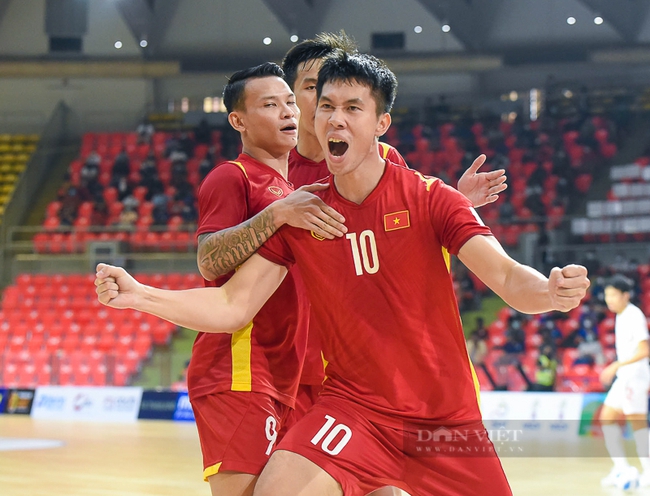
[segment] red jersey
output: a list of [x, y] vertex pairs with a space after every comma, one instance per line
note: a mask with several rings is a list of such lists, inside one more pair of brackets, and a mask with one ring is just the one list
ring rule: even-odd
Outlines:
[[327, 375], [322, 394], [346, 398], [359, 406], [371, 421], [400, 428], [404, 421], [480, 419], [475, 376], [467, 352], [449, 268], [449, 253], [454, 254], [474, 235], [491, 235], [464, 196], [441, 181], [387, 162], [384, 174], [376, 188], [359, 206], [339, 196], [331, 177], [329, 188], [316, 194], [345, 217], [348, 234], [342, 238], [325, 240], [306, 231], [284, 227], [258, 251], [265, 258], [288, 267], [295, 263], [300, 267], [311, 304], [313, 325], [317, 327], [322, 343]]
[[[262, 392], [293, 408], [306, 347], [309, 307], [301, 281], [294, 278], [291, 270], [278, 289], [246, 327], [233, 334], [199, 333], [194, 344], [188, 374], [188, 387], [191, 398], [227, 390]], [[241, 154], [236, 161], [223, 163], [209, 173], [200, 186], [198, 197], [199, 209], [199, 226], [196, 234], [213, 233], [239, 224], [257, 214], [274, 201], [289, 194], [294, 189], [277, 171], [245, 154]], [[205, 286], [222, 286], [234, 272], [210, 282], [205, 281]]]
[[[288, 178], [295, 188], [314, 183], [329, 176], [330, 174], [325, 160], [315, 162], [300, 155], [295, 147], [290, 153], [289, 160]], [[303, 370], [300, 380], [300, 384], [313, 385], [321, 385], [324, 379], [324, 373], [320, 341], [316, 330], [312, 324], [310, 326], [307, 348]], [[403, 167], [407, 167], [406, 163], [398, 151], [393, 147], [380, 141], [379, 146], [380, 155], [384, 158]]]
[[[330, 175], [325, 159], [319, 162], [315, 162], [304, 157], [299, 154], [296, 148], [290, 151], [289, 159], [288, 180], [297, 188], [307, 184], [312, 184]], [[390, 145], [380, 142], [379, 149], [381, 157], [403, 167], [408, 167], [404, 159], [398, 151]]]

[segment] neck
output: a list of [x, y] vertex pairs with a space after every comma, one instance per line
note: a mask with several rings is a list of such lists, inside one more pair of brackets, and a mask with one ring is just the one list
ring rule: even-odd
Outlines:
[[374, 148], [375, 154], [370, 156], [351, 172], [341, 175], [335, 175], [334, 182], [337, 190], [342, 197], [356, 204], [360, 204], [369, 196], [379, 183], [385, 170], [386, 162], [379, 155], [376, 147]]
[[284, 152], [272, 151], [267, 150], [257, 147], [244, 145], [241, 152], [268, 166], [275, 170], [286, 179], [288, 172], [288, 163], [289, 151]]
[[299, 154], [303, 157], [315, 162], [321, 162], [325, 157], [323, 150], [315, 135], [304, 130], [305, 129], [299, 129], [299, 135], [298, 144], [296, 148]]

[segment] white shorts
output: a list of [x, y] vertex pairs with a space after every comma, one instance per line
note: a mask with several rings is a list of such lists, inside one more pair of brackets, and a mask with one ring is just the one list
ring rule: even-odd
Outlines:
[[650, 387], [650, 383], [646, 380], [632, 379], [627, 380], [623, 379], [617, 379], [612, 386], [605, 399], [604, 404], [614, 409], [623, 411], [624, 415], [639, 414], [648, 414], [648, 391]]

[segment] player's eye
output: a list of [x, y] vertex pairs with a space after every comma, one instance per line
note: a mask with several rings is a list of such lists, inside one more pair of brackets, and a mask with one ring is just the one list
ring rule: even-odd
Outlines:
[[305, 90], [312, 91], [316, 89], [316, 86], [314, 85], [310, 85], [304, 88]]
[[266, 107], [274, 107], [277, 105], [273, 102], [268, 102], [263, 105]]

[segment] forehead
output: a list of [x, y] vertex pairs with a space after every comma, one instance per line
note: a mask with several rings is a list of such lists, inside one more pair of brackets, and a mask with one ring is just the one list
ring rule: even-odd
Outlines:
[[310, 78], [317, 79], [318, 73], [322, 64], [322, 59], [311, 59], [299, 64], [297, 71], [297, 79], [303, 79]]
[[245, 86], [245, 100], [250, 101], [271, 97], [278, 97], [285, 96], [292, 93], [291, 90], [284, 80], [275, 76], [269, 76], [271, 77], [256, 78], [248, 80]]
[[333, 101], [346, 101], [352, 99], [356, 99], [366, 103], [374, 102], [371, 89], [366, 85], [353, 80], [346, 81], [337, 81], [327, 82], [322, 86], [321, 97], [326, 97]]
[[624, 293], [618, 289], [612, 286], [606, 286], [605, 288], [605, 292], [607, 295], [614, 296], [622, 296]]

